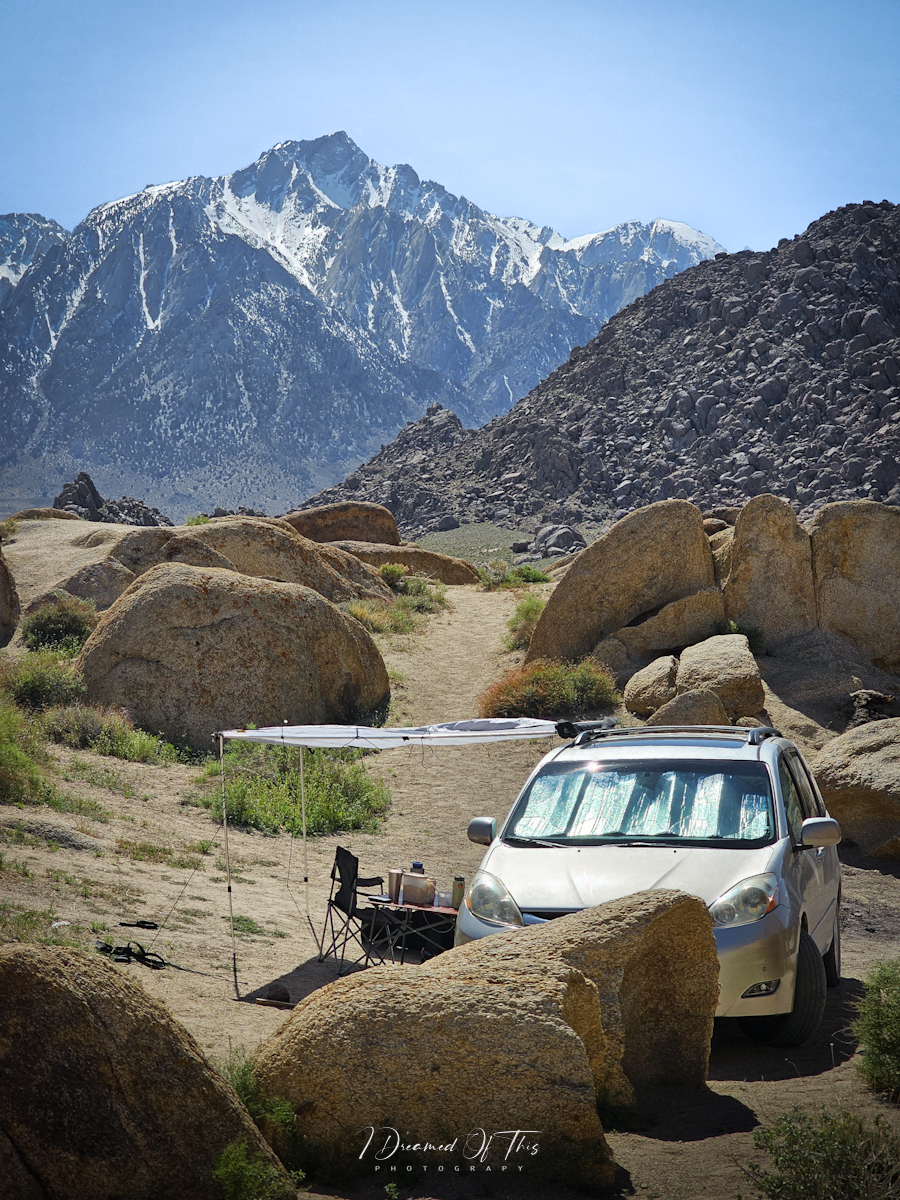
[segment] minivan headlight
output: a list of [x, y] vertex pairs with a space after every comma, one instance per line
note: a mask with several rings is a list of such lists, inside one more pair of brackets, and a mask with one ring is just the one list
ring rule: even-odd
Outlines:
[[466, 904], [472, 914], [481, 920], [509, 926], [523, 926], [524, 922], [519, 908], [507, 889], [500, 879], [486, 871], [477, 870], [466, 896]]
[[744, 880], [730, 889], [711, 904], [709, 908], [715, 927], [732, 927], [753, 922], [760, 919], [775, 908], [779, 902], [777, 875], [771, 873], [764, 873]]

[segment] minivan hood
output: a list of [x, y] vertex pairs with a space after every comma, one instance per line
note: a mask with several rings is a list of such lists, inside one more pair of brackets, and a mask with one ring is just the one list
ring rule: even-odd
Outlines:
[[522, 911], [570, 911], [590, 907], [640, 891], [657, 888], [678, 889], [697, 896], [709, 904], [741, 880], [766, 871], [776, 849], [774, 845], [751, 849], [725, 849], [720, 847], [622, 846], [615, 845], [549, 848], [518, 847], [495, 842], [480, 866], [502, 880]]

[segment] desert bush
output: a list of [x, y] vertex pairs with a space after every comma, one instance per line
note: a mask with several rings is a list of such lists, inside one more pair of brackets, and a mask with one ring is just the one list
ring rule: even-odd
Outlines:
[[49, 650], [76, 653], [87, 640], [99, 620], [93, 602], [58, 592], [55, 598], [24, 617], [21, 623], [21, 629], [24, 642], [29, 650]]
[[766, 1171], [756, 1162], [743, 1169], [757, 1190], [757, 1197], [775, 1200], [900, 1200], [900, 1141], [879, 1114], [871, 1126], [856, 1116], [843, 1111], [834, 1117], [823, 1110], [811, 1116], [796, 1107], [769, 1126], [754, 1133], [754, 1145], [771, 1156], [774, 1171]]
[[876, 1090], [891, 1093], [893, 1099], [900, 1098], [900, 958], [876, 963], [865, 980], [865, 992], [858, 1004], [858, 1016], [852, 1027], [862, 1051], [859, 1068], [868, 1085]]
[[199, 513], [192, 517], [186, 519], [184, 523], [185, 526], [193, 526], [206, 524], [211, 522], [211, 518], [205, 514]]
[[393, 601], [361, 600], [346, 602], [341, 607], [371, 632], [400, 634], [412, 632], [416, 627], [418, 616], [436, 612], [447, 606], [446, 585], [417, 576], [406, 576], [397, 583], [398, 594]]
[[606, 669], [589, 658], [577, 664], [540, 660], [510, 672], [488, 688], [479, 699], [479, 714], [485, 717], [521, 717], [552, 718], [583, 713], [607, 707], [619, 700], [613, 678]]
[[74, 704], [52, 708], [45, 712], [39, 722], [40, 733], [49, 740], [76, 749], [89, 749], [99, 754], [134, 762], [159, 765], [184, 760], [189, 757], [159, 737], [135, 728], [129, 716], [125, 712]]
[[550, 582], [550, 577], [530, 564], [522, 564], [518, 566], [513, 566], [503, 559], [497, 559], [478, 569], [483, 590], [494, 590], [504, 588], [515, 588], [534, 583]]
[[[299, 749], [237, 742], [231, 744], [225, 755], [226, 779], [226, 812], [230, 822], [270, 833], [286, 830], [298, 834], [302, 831], [301, 814]], [[357, 750], [337, 751], [306, 749], [304, 762], [307, 832], [313, 836], [358, 829], [373, 830], [389, 806], [390, 795], [385, 783], [368, 775], [362, 760], [362, 752]], [[208, 800], [213, 820], [222, 821], [221, 807], [216, 798]], [[210, 776], [218, 773], [218, 763], [211, 761], [206, 770]]]
[[34, 758], [34, 751], [30, 731], [23, 714], [11, 703], [0, 696], [0, 803], [7, 804], [29, 802], [40, 797], [42, 789], [42, 780]]
[[11, 516], [0, 523], [0, 542], [12, 539], [18, 531], [18, 523]]
[[0, 666], [0, 688], [21, 707], [37, 712], [56, 705], [66, 705], [75, 703], [85, 690], [83, 678], [74, 668], [71, 662], [60, 659], [58, 655], [48, 651], [37, 651], [20, 660], [5, 659]]
[[519, 601], [513, 614], [507, 623], [510, 633], [505, 639], [506, 648], [512, 651], [520, 649], [528, 649], [537, 622], [546, 604], [546, 598], [532, 593], [525, 596]]
[[397, 590], [405, 575], [407, 574], [408, 568], [402, 564], [389, 562], [382, 564], [379, 568], [379, 574], [383, 581], [387, 583], [391, 588]]

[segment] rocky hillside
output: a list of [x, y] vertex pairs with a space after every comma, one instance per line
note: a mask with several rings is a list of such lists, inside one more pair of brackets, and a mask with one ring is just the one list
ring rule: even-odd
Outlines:
[[86, 470], [107, 490], [146, 494], [177, 517], [212, 503], [284, 509], [300, 496], [339, 479], [435, 401], [451, 405], [468, 425], [479, 425], [524, 395], [624, 304], [719, 249], [712, 239], [676, 222], [632, 223], [569, 241], [524, 219], [496, 217], [403, 166], [382, 167], [340, 132], [314, 141], [281, 143], [245, 169], [217, 179], [199, 177], [155, 187], [98, 208], [41, 260], [32, 217], [30, 249], [10, 249], [7, 274], [14, 286], [0, 306], [0, 421], [4, 428], [0, 494], [33, 482], [33, 504], [48, 482]]
[[390, 506], [408, 537], [459, 521], [489, 520], [528, 530], [548, 521], [600, 523], [658, 499], [690, 498], [703, 508], [740, 503], [764, 491], [781, 495], [806, 517], [828, 500], [861, 498], [900, 502], [900, 207], [884, 201], [849, 205], [828, 214], [769, 252], [718, 255], [667, 281], [614, 316], [598, 335], [504, 415], [477, 431], [466, 431], [452, 413], [435, 407], [341, 485], [307, 501], [313, 505], [352, 496]]

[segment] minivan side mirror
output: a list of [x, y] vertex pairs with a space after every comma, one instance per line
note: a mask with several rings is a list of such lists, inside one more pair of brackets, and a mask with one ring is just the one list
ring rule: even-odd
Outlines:
[[820, 847], [836, 845], [841, 841], [842, 836], [839, 824], [835, 819], [828, 817], [813, 817], [803, 820], [801, 828], [801, 844], [805, 847]]
[[496, 837], [497, 829], [497, 822], [495, 818], [481, 817], [475, 817], [470, 820], [467, 830], [468, 839], [474, 843], [489, 846]]

